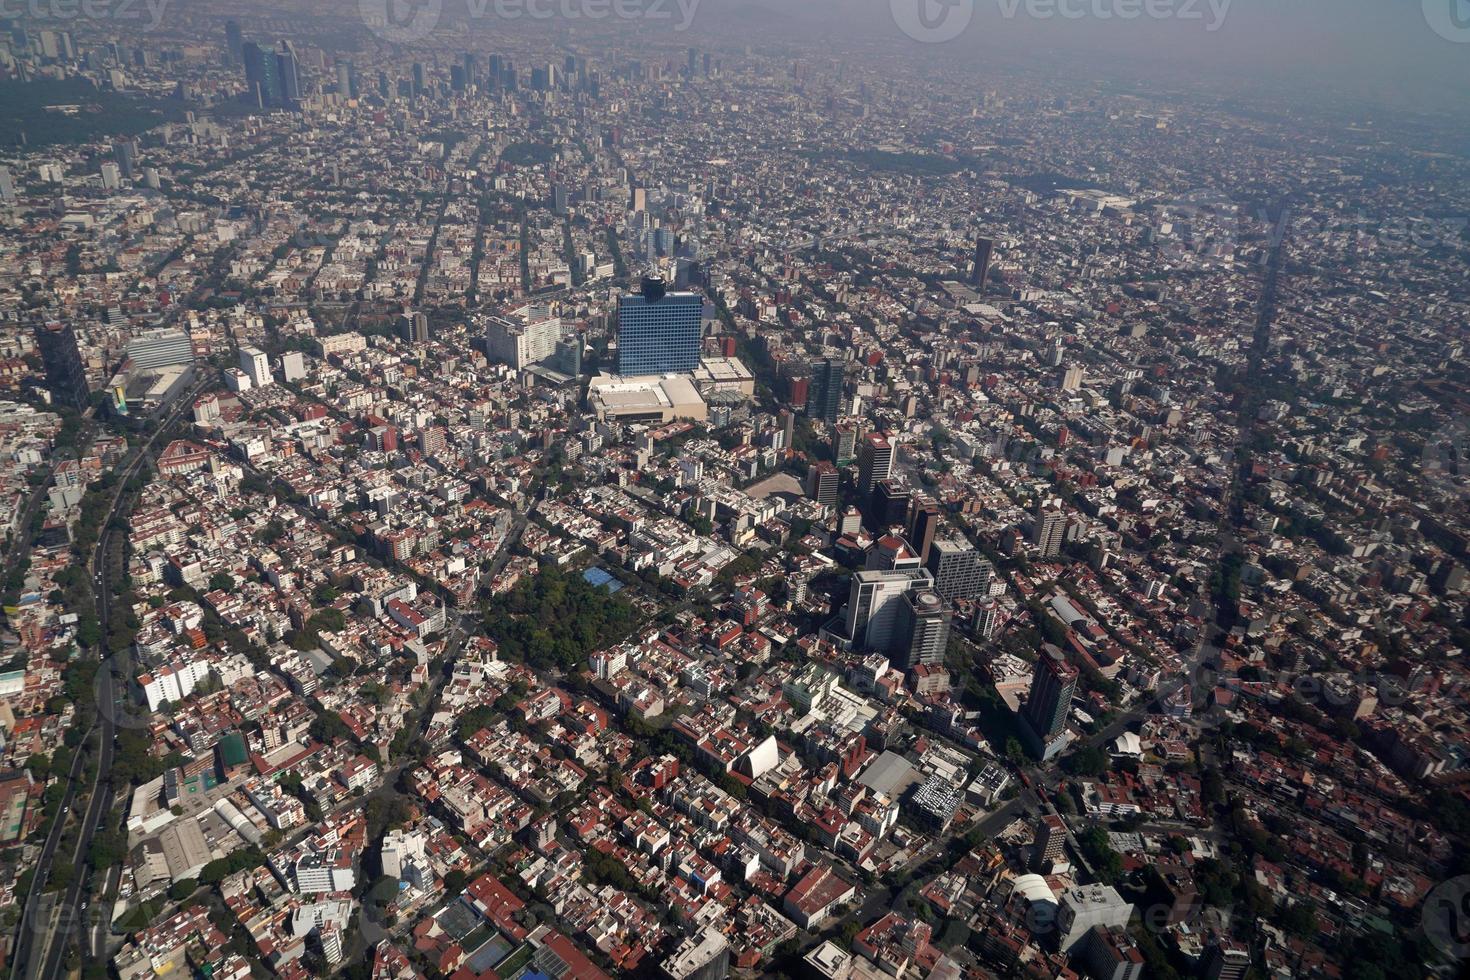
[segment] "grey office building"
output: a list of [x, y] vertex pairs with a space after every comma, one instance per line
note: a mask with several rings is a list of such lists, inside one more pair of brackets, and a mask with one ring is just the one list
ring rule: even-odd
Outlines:
[[925, 565], [934, 577], [936, 591], [947, 601], [963, 598], [970, 599], [983, 596], [988, 592], [993, 573], [993, 566], [965, 539], [957, 537], [934, 540]]

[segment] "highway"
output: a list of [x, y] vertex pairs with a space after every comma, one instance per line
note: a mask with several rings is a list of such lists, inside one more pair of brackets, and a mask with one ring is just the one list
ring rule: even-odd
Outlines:
[[[37, 977], [44, 980], [59, 976], [70, 936], [84, 934], [89, 938], [89, 954], [98, 947], [97, 929], [81, 929], [83, 917], [91, 903], [83, 900], [88, 881], [83, 866], [94, 834], [111, 809], [115, 796], [108, 782], [115, 749], [118, 693], [126, 690], [126, 677], [120, 690], [114, 673], [115, 665], [104, 660], [98, 671], [95, 689], [97, 716], [74, 757], [62, 806], [37, 864], [12, 960], [11, 978]], [[95, 602], [103, 636], [107, 634], [112, 597], [107, 577], [105, 554], [113, 533], [107, 529], [125, 499], [127, 484], [147, 459], [157, 437], [173, 425], [206, 384], [207, 379], [198, 380], [133, 452], [118, 478], [89, 565], [93, 577]], [[85, 743], [99, 727], [102, 733], [94, 779], [89, 790], [89, 802], [69, 859], [75, 872], [58, 908], [48, 898], [45, 913], [36, 908], [50, 875], [60, 839], [79, 788]], [[106, 926], [103, 922], [101, 942], [105, 943]]]

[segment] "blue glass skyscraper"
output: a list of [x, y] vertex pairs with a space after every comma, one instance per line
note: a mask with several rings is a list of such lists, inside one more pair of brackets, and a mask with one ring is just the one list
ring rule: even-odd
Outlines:
[[688, 292], [667, 293], [662, 279], [644, 279], [641, 294], [621, 296], [618, 309], [619, 343], [618, 373], [625, 376], [654, 375], [691, 372], [699, 366], [701, 349], [702, 298], [699, 294]]

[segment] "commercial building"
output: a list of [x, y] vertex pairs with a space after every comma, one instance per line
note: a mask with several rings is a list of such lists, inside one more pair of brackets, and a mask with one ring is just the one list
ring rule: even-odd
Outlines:
[[893, 447], [883, 433], [873, 432], [866, 435], [859, 446], [859, 467], [858, 492], [865, 498], [871, 493], [878, 481], [888, 479], [891, 475], [893, 459]]
[[862, 649], [887, 651], [893, 648], [898, 637], [907, 637], [901, 632], [903, 597], [910, 589], [932, 589], [932, 577], [926, 569], [911, 570], [867, 570], [855, 572], [851, 579], [849, 599], [846, 610], [845, 631], [854, 646]]
[[1066, 722], [1078, 677], [1077, 669], [1067, 661], [1062, 651], [1052, 644], [1044, 644], [1035, 664], [1027, 700], [1020, 714], [1022, 735], [1027, 737], [1033, 754], [1042, 759], [1051, 758], [1065, 746]]
[[655, 375], [693, 372], [700, 364], [703, 303], [701, 295], [690, 292], [667, 292], [662, 279], [646, 278], [640, 293], [620, 296], [618, 311], [618, 372], [625, 376]]
[[91, 394], [74, 330], [68, 325], [55, 321], [36, 327], [36, 339], [48, 388], [54, 403], [81, 411], [87, 406]]
[[1126, 927], [1134, 907], [1122, 898], [1113, 887], [1099, 883], [1071, 887], [1061, 892], [1058, 898], [1057, 924], [1060, 950], [1071, 953], [1093, 927]]
[[195, 360], [194, 348], [188, 334], [182, 331], [165, 328], [141, 332], [130, 339], [125, 347], [125, 357], [132, 362], [133, 370], [148, 370], [161, 367], [192, 364]]
[[543, 306], [525, 306], [505, 316], [493, 315], [486, 318], [485, 327], [486, 354], [491, 360], [506, 364], [518, 371], [549, 360], [556, 356], [558, 343], [563, 337], [563, 324], [561, 318], [554, 316]]
[[627, 422], [646, 422], [662, 424], [678, 419], [704, 421], [709, 409], [687, 376], [660, 376], [628, 377], [600, 375], [590, 381], [587, 397], [588, 405], [599, 421], [611, 419]]
[[248, 377], [251, 388], [261, 388], [273, 384], [273, 377], [270, 370], [268, 357], [264, 352], [252, 346], [241, 347], [239, 354], [239, 370]]
[[891, 659], [896, 667], [906, 670], [921, 665], [931, 666], [944, 663], [950, 628], [950, 617], [948, 606], [933, 589], [912, 589], [902, 595], [900, 609], [905, 639], [895, 650]]
[[985, 596], [988, 592], [994, 569], [990, 562], [982, 558], [978, 550], [962, 537], [952, 537], [934, 540], [925, 563], [935, 580], [935, 589], [945, 600], [950, 601], [960, 598], [970, 599]]

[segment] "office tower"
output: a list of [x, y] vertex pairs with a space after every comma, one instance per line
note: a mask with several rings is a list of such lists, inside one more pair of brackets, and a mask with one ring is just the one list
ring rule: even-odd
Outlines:
[[390, 101], [392, 97], [393, 87], [388, 75], [384, 72], [380, 71], [378, 74], [377, 86], [379, 97], [385, 101]]
[[124, 354], [136, 370], [148, 370], [162, 367], [192, 364], [195, 360], [193, 345], [187, 333], [181, 330], [162, 328], [142, 332], [129, 339]]
[[960, 537], [939, 538], [933, 542], [925, 564], [934, 577], [936, 591], [948, 601], [978, 598], [988, 593], [993, 567], [968, 541]]
[[1096, 926], [1125, 928], [1131, 916], [1134, 907], [1124, 900], [1113, 887], [1103, 884], [1096, 883], [1064, 889], [1058, 897], [1057, 925], [1060, 938], [1059, 948], [1064, 952], [1070, 953], [1077, 947], [1089, 930]]
[[225, 26], [226, 44], [231, 64], [239, 64], [243, 59], [244, 42], [240, 25], [235, 20], [227, 20]]
[[812, 463], [808, 468], [806, 491], [809, 496], [825, 507], [835, 507], [838, 499], [839, 481], [839, 473], [833, 464], [825, 460]]
[[1077, 681], [1077, 669], [1067, 662], [1062, 651], [1052, 644], [1044, 644], [1035, 664], [1027, 700], [1020, 713], [1021, 733], [1026, 736], [1033, 754], [1044, 760], [1056, 754], [1065, 744], [1066, 723]]
[[1043, 869], [1047, 868], [1063, 860], [1065, 852], [1066, 835], [1067, 831], [1065, 823], [1061, 817], [1055, 814], [1043, 814], [1037, 824], [1033, 840], [1034, 858], [1037, 866]]
[[411, 67], [412, 83], [411, 95], [416, 98], [423, 95], [425, 88], [425, 70], [422, 62], [414, 62]]
[[9, 169], [5, 167], [0, 167], [0, 202], [11, 204], [16, 201], [16, 190], [13, 177]]
[[858, 649], [886, 651], [892, 649], [896, 637], [901, 636], [901, 610], [904, 594], [914, 588], [932, 589], [932, 578], [925, 569], [912, 570], [866, 570], [855, 572], [851, 580], [845, 623], [848, 637]]
[[950, 616], [947, 604], [930, 588], [909, 589], [903, 594], [899, 608], [902, 625], [896, 646], [890, 658], [896, 668], [907, 670], [919, 665], [933, 666], [944, 663], [950, 627]]
[[90, 398], [90, 390], [75, 334], [70, 326], [59, 322], [51, 322], [36, 327], [36, 340], [42, 362], [44, 375], [54, 404], [81, 411], [86, 408]]
[[882, 479], [875, 484], [869, 504], [870, 525], [877, 531], [883, 531], [896, 526], [904, 526], [910, 507], [911, 494], [908, 489], [889, 479]]
[[806, 406], [808, 416], [832, 424], [838, 419], [843, 389], [845, 363], [837, 358], [827, 358], [812, 363]]
[[1036, 547], [1041, 557], [1053, 557], [1059, 554], [1067, 523], [1065, 513], [1057, 506], [1044, 503], [1038, 507], [1034, 522], [1032, 542]]
[[834, 427], [831, 450], [834, 463], [839, 466], [846, 464], [855, 458], [857, 447], [857, 427], [851, 423], [838, 423]]
[[662, 279], [644, 278], [641, 293], [620, 296], [618, 311], [618, 372], [623, 376], [655, 375], [692, 372], [700, 362], [703, 299], [693, 292], [667, 292]]
[[1144, 969], [1144, 959], [1137, 944], [1124, 927], [1095, 925], [1085, 933], [1078, 946], [1089, 975], [1096, 980], [1141, 980]]
[[926, 495], [918, 495], [912, 499], [907, 524], [907, 538], [917, 553], [921, 562], [927, 562], [939, 523], [940, 514], [937, 502], [933, 498]]
[[1208, 980], [1242, 980], [1251, 965], [1251, 957], [1248, 948], [1241, 942], [1229, 939], [1218, 939], [1208, 947], [1204, 960], [1203, 976]]
[[302, 98], [298, 70], [298, 60], [290, 41], [281, 40], [275, 53], [283, 96], [280, 106], [287, 107], [295, 105]]
[[115, 190], [120, 188], [122, 176], [121, 171], [117, 164], [109, 161], [102, 164], [101, 171], [102, 188], [109, 190]]
[[1063, 392], [1071, 392], [1079, 390], [1082, 386], [1086, 370], [1081, 365], [1068, 365], [1060, 372], [1060, 387]]
[[464, 70], [465, 80], [468, 85], [475, 85], [478, 81], [478, 66], [476, 56], [470, 52], [465, 52], [462, 57], [462, 65]]
[[582, 374], [583, 366], [583, 344], [581, 339], [577, 334], [573, 334], [557, 342], [555, 352], [548, 364], [553, 369], [574, 378], [578, 377]]
[[976, 239], [972, 269], [969, 282], [973, 286], [983, 291], [988, 275], [994, 248], [994, 243], [991, 239], [980, 237]]
[[463, 66], [459, 64], [451, 64], [449, 69], [450, 73], [450, 87], [453, 92], [463, 92], [468, 84]]
[[487, 356], [494, 361], [506, 364], [517, 370], [550, 360], [556, 355], [558, 342], [562, 339], [563, 324], [561, 318], [552, 316], [546, 307], [526, 306], [505, 316], [493, 315], [487, 318], [485, 340]]
[[976, 636], [983, 640], [988, 640], [992, 639], [999, 622], [998, 603], [994, 600], [986, 600], [976, 604], [972, 624], [972, 628]]
[[690, 47], [687, 52], [687, 72], [689, 77], [692, 78], [696, 75], [698, 53], [695, 48]]
[[252, 346], [246, 346], [239, 349], [239, 368], [249, 379], [252, 388], [261, 388], [273, 384], [273, 378], [271, 373], [267, 356], [264, 352]]
[[429, 322], [426, 314], [421, 312], [405, 311], [399, 318], [398, 324], [400, 337], [404, 342], [411, 343], [427, 342], [430, 338]]
[[893, 459], [893, 448], [883, 433], [873, 432], [866, 435], [859, 446], [859, 477], [857, 489], [862, 498], [866, 498], [872, 493], [877, 482], [890, 478]]
[[337, 93], [344, 98], [353, 98], [356, 94], [353, 76], [353, 63], [345, 60], [339, 60], [336, 64]]
[[134, 179], [136, 162], [137, 144], [129, 138], [115, 143], [113, 148], [117, 163], [122, 177], [130, 180]]
[[254, 42], [245, 42], [243, 50], [243, 58], [246, 82], [258, 107], [264, 109], [285, 106], [285, 92], [281, 77], [280, 64], [275, 52], [263, 49]]

